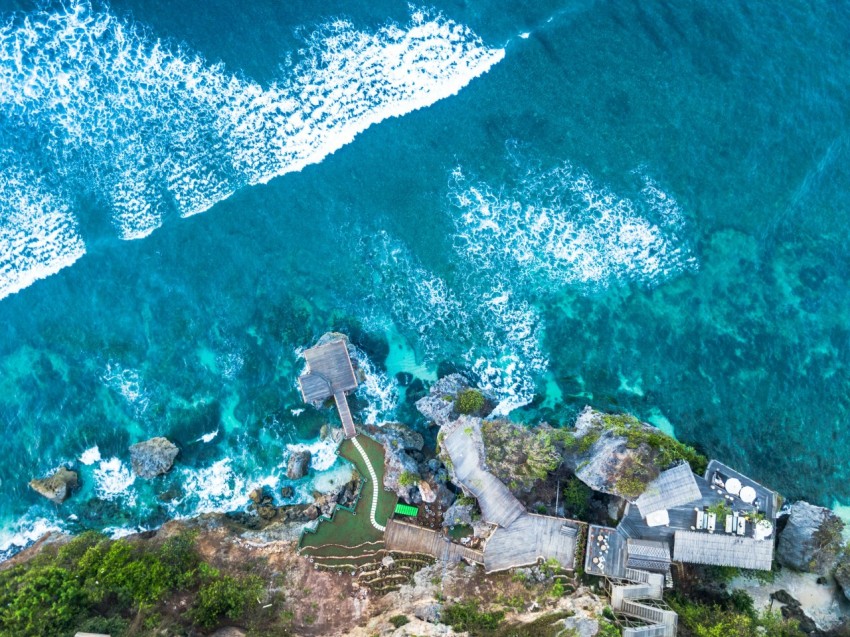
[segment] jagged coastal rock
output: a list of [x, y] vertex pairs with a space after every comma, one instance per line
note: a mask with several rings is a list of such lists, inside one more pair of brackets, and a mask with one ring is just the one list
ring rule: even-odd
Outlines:
[[157, 476], [169, 472], [179, 452], [178, 447], [164, 437], [154, 437], [154, 438], [132, 445], [129, 449], [131, 456], [131, 463], [133, 471], [139, 476], [146, 479], [151, 479]]
[[[417, 499], [411, 496], [411, 491], [419, 485], [422, 477], [420, 473], [418, 463], [408, 452], [420, 452], [424, 446], [424, 437], [403, 424], [390, 422], [379, 426], [366, 426], [362, 428], [365, 432], [384, 446], [385, 452], [385, 465], [384, 486], [393, 491], [400, 497], [407, 499]], [[422, 493], [417, 493], [417, 497], [422, 499]]]
[[286, 476], [292, 480], [297, 480], [302, 478], [308, 474], [311, 460], [311, 452], [307, 450], [293, 452], [290, 456], [287, 465]]
[[64, 467], [61, 467], [47, 477], [30, 481], [29, 486], [39, 494], [57, 504], [62, 504], [70, 495], [73, 489], [77, 487], [78, 483], [78, 477], [77, 473]]
[[850, 552], [845, 552], [841, 558], [835, 571], [834, 576], [835, 580], [842, 590], [846, 598], [850, 601]]
[[813, 505], [803, 501], [797, 501], [791, 507], [789, 518], [785, 527], [779, 535], [776, 558], [779, 563], [800, 571], [824, 574], [830, 572], [836, 565], [843, 546], [842, 535], [844, 523], [836, 514], [829, 509]]
[[456, 418], [455, 405], [456, 396], [470, 387], [468, 380], [460, 374], [455, 373], [439, 379], [432, 387], [428, 395], [416, 401], [416, 407], [421, 414], [439, 426], [443, 426]]
[[473, 522], [473, 513], [475, 509], [474, 503], [463, 500], [456, 500], [451, 506], [443, 515], [443, 526], [466, 525], [471, 526]]

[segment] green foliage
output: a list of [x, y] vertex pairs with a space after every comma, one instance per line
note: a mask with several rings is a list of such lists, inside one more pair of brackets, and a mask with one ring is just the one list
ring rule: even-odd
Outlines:
[[655, 466], [646, 463], [636, 456], [632, 456], [626, 458], [621, 465], [619, 471], [619, 476], [615, 481], [614, 486], [618, 493], [627, 498], [636, 498], [642, 494], [646, 489], [647, 485], [659, 474], [658, 470]]
[[183, 533], [160, 544], [152, 542], [111, 541], [96, 533], [87, 532], [57, 549], [48, 549], [25, 564], [0, 572], [0, 635], [20, 637], [63, 637], [76, 631], [122, 635], [135, 618], [145, 618], [138, 626], [157, 627], [160, 615], [155, 609], [157, 605], [164, 605], [169, 596], [181, 591], [193, 592], [200, 586], [198, 594], [202, 608], [222, 608], [225, 615], [236, 616], [240, 604], [226, 602], [256, 595], [261, 588], [256, 578], [237, 581], [238, 595], [232, 590], [233, 580], [202, 564], [195, 548], [195, 536]]
[[504, 618], [504, 611], [493, 611], [489, 612], [479, 611], [479, 604], [475, 601], [471, 600], [462, 602], [443, 608], [441, 616], [441, 622], [447, 624], [457, 631], [468, 631], [472, 636], [479, 635], [497, 629]]
[[458, 413], [466, 415], [479, 414], [485, 405], [485, 399], [482, 393], [476, 389], [469, 388], [460, 392], [457, 397], [455, 404], [455, 408]]
[[459, 505], [474, 505], [478, 502], [474, 497], [468, 496], [461, 494], [456, 499], [455, 503]]
[[602, 433], [598, 430], [594, 430], [587, 433], [578, 440], [578, 452], [582, 454], [587, 453], [599, 439]]
[[725, 501], [719, 501], [708, 507], [708, 512], [716, 515], [718, 525], [724, 525], [727, 516], [732, 515], [733, 512], [731, 507]]
[[411, 487], [419, 483], [420, 477], [415, 473], [408, 471], [403, 471], [399, 477], [398, 481], [400, 486], [405, 487]]
[[563, 582], [559, 579], [556, 579], [550, 591], [550, 595], [555, 598], [563, 597], [565, 593]]
[[707, 467], [708, 459], [693, 448], [680, 442], [657, 429], [644, 425], [634, 416], [627, 414], [603, 414], [601, 419], [604, 427], [611, 430], [615, 435], [625, 437], [628, 448], [635, 449], [644, 444], [656, 452], [655, 462], [659, 467], [664, 468], [680, 460], [686, 460], [695, 474], [703, 474]]
[[203, 628], [211, 628], [218, 624], [222, 618], [237, 619], [242, 616], [248, 604], [262, 593], [263, 588], [261, 580], [254, 576], [238, 578], [227, 575], [221, 575], [218, 570], [203, 564], [199, 570], [199, 574], [202, 582], [195, 605], [190, 612], [193, 622]]
[[532, 429], [519, 426], [507, 421], [484, 421], [481, 426], [488, 466], [493, 474], [509, 486], [512, 490], [527, 491], [538, 481], [544, 479], [561, 464], [561, 455], [556, 448], [553, 438], [553, 428], [544, 425]]
[[621, 634], [619, 629], [612, 623], [601, 618], [598, 623], [599, 623], [599, 629], [597, 633], [597, 637], [620, 637]]
[[563, 490], [563, 495], [565, 508], [571, 513], [573, 517], [580, 519], [585, 519], [589, 513], [590, 503], [593, 494], [593, 490], [576, 477], [571, 477], [567, 482]]
[[679, 616], [678, 623], [680, 631], [699, 637], [756, 637], [760, 635], [768, 635], [772, 637], [804, 637], [796, 621], [783, 619], [779, 614], [766, 613], [761, 615], [755, 612], [750, 598], [745, 594], [737, 593], [729, 596], [723, 604], [704, 604], [675, 595], [671, 595], [668, 601]]
[[408, 617], [404, 615], [397, 615], [390, 618], [389, 621], [395, 628], [399, 628], [409, 623], [410, 621]]

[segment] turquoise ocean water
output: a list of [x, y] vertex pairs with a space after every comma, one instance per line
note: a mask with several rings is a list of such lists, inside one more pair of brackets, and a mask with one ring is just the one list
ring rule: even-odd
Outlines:
[[[849, 503], [850, 225], [850, 2], [439, 2], [206, 2], [150, 0], [47, 3], [0, 0], [0, 556], [9, 555], [47, 529], [103, 528], [115, 533], [155, 526], [172, 517], [243, 507], [253, 485], [283, 486], [286, 454], [300, 444], [315, 450], [317, 471], [296, 485], [296, 500], [342, 476], [329, 447], [317, 442], [319, 427], [332, 414], [304, 408], [297, 393], [298, 351], [329, 329], [348, 332], [368, 378], [352, 402], [365, 422], [396, 418], [419, 425], [411, 405], [426, 383], [449, 369], [464, 369], [499, 399], [499, 411], [521, 421], [567, 424], [583, 405], [631, 411], [794, 497], [826, 504]], [[152, 435], [167, 435], [183, 449], [175, 471], [156, 481], [133, 480], [126, 447]], [[83, 489], [59, 508], [38, 497], [26, 482], [62, 464], [80, 471]]]

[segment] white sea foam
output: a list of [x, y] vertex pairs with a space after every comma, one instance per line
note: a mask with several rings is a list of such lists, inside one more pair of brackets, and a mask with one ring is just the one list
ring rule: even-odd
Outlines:
[[102, 460], [93, 472], [95, 483], [95, 490], [98, 498], [106, 500], [121, 500], [131, 506], [135, 505], [136, 499], [136, 494], [132, 487], [136, 478], [135, 474], [118, 458], [114, 457], [107, 460]]
[[375, 424], [391, 419], [397, 409], [399, 401], [399, 385], [395, 378], [391, 378], [384, 372], [377, 370], [367, 355], [356, 347], [350, 345], [349, 350], [359, 369], [364, 377], [356, 392], [358, 396], [367, 401], [368, 405], [363, 411], [362, 416], [365, 424]]
[[63, 530], [58, 521], [40, 517], [33, 518], [26, 514], [21, 518], [14, 520], [8, 525], [0, 529], [0, 559], [6, 557], [31, 544], [46, 534]]
[[323, 440], [319, 440], [312, 443], [296, 443], [287, 445], [283, 467], [288, 460], [288, 457], [295, 452], [308, 451], [311, 453], [311, 461], [310, 465], [313, 470], [318, 472], [326, 470], [333, 466], [338, 457], [336, 453], [337, 445], [329, 436]]
[[25, 171], [16, 165], [18, 161], [9, 153], [0, 151], [0, 299], [26, 288], [38, 279], [45, 278], [72, 264], [85, 253], [85, 247], [77, 229], [77, 224], [68, 206], [60, 195], [49, 192], [45, 182], [30, 171]]
[[199, 442], [208, 443], [215, 439], [219, 435], [219, 430], [218, 430], [205, 434], [194, 441]]
[[150, 399], [146, 392], [139, 372], [130, 368], [124, 368], [121, 364], [111, 361], [106, 364], [106, 370], [101, 378], [107, 386], [120, 394], [139, 414], [144, 412], [149, 405]]
[[97, 445], [85, 450], [81, 455], [79, 459], [82, 464], [87, 465], [91, 465], [101, 460], [101, 455], [99, 449]]
[[225, 458], [214, 463], [210, 466], [197, 469], [183, 467], [179, 469], [181, 486], [187, 495], [183, 498], [172, 503], [173, 513], [179, 516], [190, 516], [208, 512], [236, 510], [248, 505], [249, 485], [241, 472], [233, 469], [233, 459]]
[[618, 282], [632, 281], [651, 286], [695, 266], [697, 262], [684, 238], [684, 217], [675, 199], [648, 177], [642, 176], [643, 187], [633, 198], [623, 197], [596, 183], [590, 175], [567, 162], [548, 171], [531, 170], [523, 173], [522, 181], [512, 189], [469, 180], [461, 169], [454, 170], [451, 198], [457, 210], [457, 245], [463, 255], [480, 269], [492, 272], [510, 271], [515, 278], [530, 285], [551, 283], [581, 286], [591, 290]]
[[[383, 293], [369, 304], [373, 311], [387, 311], [400, 329], [413, 329], [417, 341], [423, 349], [426, 363], [436, 364], [446, 356], [461, 357], [478, 377], [479, 386], [498, 399], [497, 415], [503, 415], [515, 408], [532, 401], [536, 377], [547, 370], [548, 360], [541, 350], [541, 319], [535, 307], [527, 301], [515, 298], [511, 286], [500, 272], [476, 271], [452, 287], [447, 281], [424, 268], [405, 245], [383, 233], [373, 237], [365, 249], [367, 261], [382, 278], [378, 287]], [[380, 317], [372, 317], [371, 321], [380, 325]]]
[[[347, 20], [331, 20], [306, 37], [298, 60], [285, 77], [266, 87], [171, 43], [161, 41], [138, 25], [92, 9], [88, 2], [71, 0], [56, 10], [14, 15], [0, 26], [0, 118], [9, 124], [0, 130], [0, 147], [19, 148], [21, 130], [39, 141], [38, 164], [65, 183], [75, 184], [109, 207], [118, 236], [128, 240], [144, 237], [161, 225], [165, 212], [173, 206], [182, 217], [203, 212], [244, 185], [260, 183], [320, 161], [370, 126], [389, 117], [400, 116], [454, 94], [503, 58], [504, 50], [489, 48], [467, 28], [439, 15], [417, 9], [405, 25], [390, 23], [373, 31], [363, 31]], [[5, 261], [0, 262], [0, 298], [74, 261], [84, 250], [68, 210], [24, 179], [7, 180], [0, 192], [15, 212], [10, 222], [0, 215], [0, 239]]]

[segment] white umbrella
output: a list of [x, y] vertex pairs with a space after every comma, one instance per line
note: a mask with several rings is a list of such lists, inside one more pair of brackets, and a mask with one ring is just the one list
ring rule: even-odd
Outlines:
[[736, 478], [729, 478], [725, 483], [725, 488], [727, 492], [733, 495], [737, 495], [741, 491], [742, 485], [740, 481]]
[[749, 504], [754, 502], [756, 498], [756, 490], [749, 486], [744, 486], [740, 491], [740, 497], [742, 501]]

